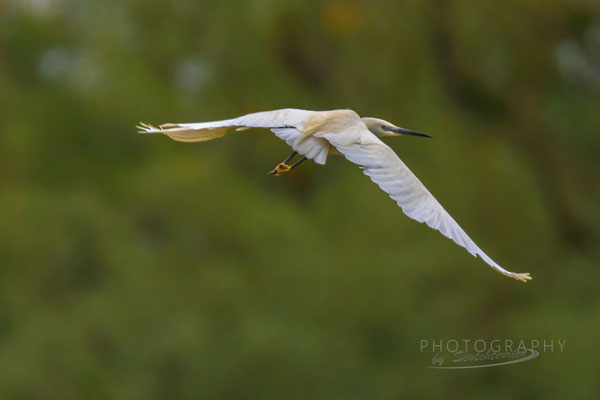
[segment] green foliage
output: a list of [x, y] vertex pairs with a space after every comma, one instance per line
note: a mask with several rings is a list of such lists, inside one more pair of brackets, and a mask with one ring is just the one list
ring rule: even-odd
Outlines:
[[[140, 1], [8, 1], [0, 7], [0, 393], [2, 399], [152, 399], [156, 398], [373, 399], [454, 397], [467, 398], [597, 398], [600, 320], [598, 316], [600, 164], [600, 16], [594, 1], [499, 2], [470, 0], [429, 2], [358, 1]], [[161, 137], [136, 135], [134, 125], [139, 120], [151, 123], [212, 120], [281, 107], [316, 109], [350, 108], [434, 135], [435, 141], [404, 138], [388, 142], [483, 249], [508, 270], [530, 272], [535, 279], [526, 285], [504, 278], [436, 232], [409, 219], [354, 166], [340, 158], [329, 158], [326, 168], [308, 163], [281, 179], [265, 175], [289, 150], [268, 131], [241, 132], [208, 144], [186, 145]], [[547, 353], [526, 364], [465, 371], [430, 371], [430, 354], [419, 352], [420, 339], [510, 338], [567, 340], [564, 353]]]

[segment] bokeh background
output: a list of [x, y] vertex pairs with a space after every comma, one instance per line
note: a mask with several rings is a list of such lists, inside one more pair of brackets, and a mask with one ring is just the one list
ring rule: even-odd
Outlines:
[[[0, 397], [4, 399], [304, 399], [483, 398], [597, 398], [600, 393], [600, 264], [600, 11], [597, 0], [494, 1], [274, 0], [231, 1], [151, 0], [0, 0]], [[323, 110], [346, 107], [436, 136], [434, 140], [406, 137], [388, 141], [453, 216], [490, 256], [510, 270], [533, 273], [534, 281], [524, 284], [503, 277], [438, 233], [410, 219], [354, 165], [333, 156], [323, 168], [308, 161], [288, 176], [273, 178], [265, 173], [288, 154], [287, 146], [267, 131], [241, 132], [204, 144], [180, 144], [165, 137], [136, 135], [135, 123], [188, 122], [223, 119], [251, 112], [289, 107]], [[431, 354], [419, 351], [420, 339], [566, 339], [566, 348], [518, 365], [463, 371], [430, 370]]]

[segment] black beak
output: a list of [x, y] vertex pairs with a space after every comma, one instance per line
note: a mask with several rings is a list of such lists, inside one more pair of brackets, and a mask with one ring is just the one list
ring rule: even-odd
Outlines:
[[423, 137], [429, 138], [433, 138], [434, 137], [424, 133], [423, 133], [406, 129], [399, 127], [384, 126], [383, 128], [384, 130], [393, 132], [399, 134], [409, 135]]

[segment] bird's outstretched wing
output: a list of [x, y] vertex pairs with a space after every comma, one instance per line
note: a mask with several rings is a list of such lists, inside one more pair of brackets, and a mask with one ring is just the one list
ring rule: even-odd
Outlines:
[[289, 145], [296, 151], [320, 164], [324, 164], [329, 150], [329, 145], [325, 140], [312, 137], [302, 137], [304, 123], [316, 112], [299, 109], [282, 109], [280, 110], [268, 111], [249, 114], [236, 118], [218, 121], [197, 123], [170, 123], [162, 124], [158, 127], [142, 123], [137, 126], [139, 133], [155, 133], [164, 134], [177, 141], [184, 142], [201, 142], [216, 139], [222, 137], [231, 129], [242, 130], [253, 128], [267, 128]]
[[436, 229], [475, 256], [479, 256], [494, 269], [504, 275], [524, 282], [531, 279], [529, 273], [516, 273], [505, 270], [484, 253], [469, 237], [419, 180], [401, 160], [394, 151], [364, 127], [358, 124], [342, 134], [338, 133], [323, 133], [318, 135], [324, 138], [350, 161], [360, 166], [365, 174], [393, 199], [402, 209], [406, 215], [420, 222], [425, 222], [429, 227]]

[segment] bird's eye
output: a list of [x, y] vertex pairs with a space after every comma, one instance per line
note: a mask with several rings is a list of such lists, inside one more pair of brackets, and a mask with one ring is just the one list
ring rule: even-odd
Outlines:
[[381, 129], [384, 130], [386, 130], [386, 126], [385, 125], [381, 125]]

